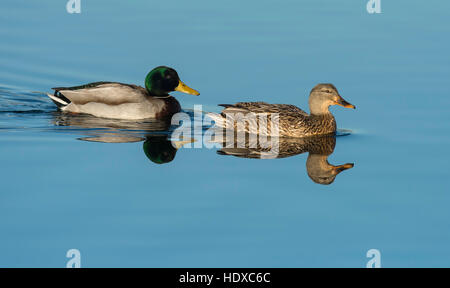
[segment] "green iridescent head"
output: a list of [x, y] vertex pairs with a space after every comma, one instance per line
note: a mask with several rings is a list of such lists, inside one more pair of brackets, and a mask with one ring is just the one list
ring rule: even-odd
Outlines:
[[177, 72], [173, 69], [169, 67], [163, 66], [159, 66], [150, 71], [147, 75], [145, 81], [145, 86], [150, 95], [155, 96], [168, 96], [170, 92], [174, 91], [178, 91], [198, 96], [200, 93], [184, 84], [180, 79]]

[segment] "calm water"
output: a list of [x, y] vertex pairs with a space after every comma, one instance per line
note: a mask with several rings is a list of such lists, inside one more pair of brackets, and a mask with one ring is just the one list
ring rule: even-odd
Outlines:
[[[0, 267], [66, 267], [66, 250], [73, 248], [81, 250], [83, 267], [366, 267], [366, 251], [372, 248], [381, 250], [382, 267], [433, 267], [450, 266], [450, 192], [448, 188], [450, 129], [448, 80], [450, 75], [448, 1], [382, 1], [383, 14], [371, 15], [366, 12], [366, 1], [260, 1], [256, 2], [226, 1], [82, 1], [82, 14], [67, 14], [64, 1], [5, 0], [0, 5], [0, 179]], [[309, 90], [319, 82], [333, 82], [345, 99], [357, 106], [357, 110], [332, 107], [340, 128], [351, 130], [350, 136], [337, 137], [334, 150], [327, 160], [334, 165], [354, 163], [354, 167], [339, 174], [330, 185], [316, 184], [307, 172], [307, 153], [281, 159], [261, 160], [219, 155], [216, 149], [170, 149], [167, 136], [174, 129], [153, 121], [134, 123], [103, 121], [85, 116], [70, 116], [59, 113], [45, 95], [53, 86], [74, 85], [103, 80], [142, 84], [147, 71], [159, 64], [174, 67], [186, 83], [202, 93], [199, 97], [175, 93], [186, 111], [192, 110], [194, 104], [203, 104], [204, 111], [220, 111], [216, 104], [240, 101], [263, 101], [295, 104], [306, 109]]]

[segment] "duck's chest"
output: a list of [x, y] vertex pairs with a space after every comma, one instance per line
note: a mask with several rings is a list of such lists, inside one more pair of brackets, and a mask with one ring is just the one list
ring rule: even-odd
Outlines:
[[140, 118], [155, 118], [159, 119], [168, 118], [172, 117], [175, 113], [181, 112], [181, 107], [178, 101], [173, 97], [167, 97], [165, 98], [150, 98], [142, 103], [141, 103], [140, 107], [128, 107], [129, 111], [129, 115], [134, 109], [136, 114]]
[[310, 135], [318, 135], [334, 133], [336, 130], [336, 122], [334, 117], [330, 114], [324, 114], [326, 115], [314, 116], [316, 115], [311, 115], [308, 120], [308, 125], [306, 125], [307, 131]]
[[290, 128], [290, 133], [297, 137], [303, 137], [308, 136], [328, 134], [335, 133], [336, 129], [336, 121], [332, 115], [321, 115], [319, 116], [315, 115], [311, 115], [311, 116], [299, 119], [295, 123], [291, 123]]

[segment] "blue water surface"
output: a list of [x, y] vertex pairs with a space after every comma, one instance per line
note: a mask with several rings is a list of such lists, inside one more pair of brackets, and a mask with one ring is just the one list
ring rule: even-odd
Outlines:
[[[131, 1], [81, 0], [81, 14], [67, 14], [65, 1], [6, 0], [0, 3], [0, 267], [66, 267], [66, 251], [74, 247], [81, 252], [81, 267], [366, 267], [366, 252], [372, 248], [380, 250], [383, 267], [450, 267], [450, 194], [448, 190], [450, 129], [449, 104], [450, 49], [449, 1], [382, 1], [382, 14], [367, 14], [366, 1], [304, 0], [260, 1]], [[160, 64], [175, 68], [184, 82], [202, 93], [199, 97], [174, 92], [186, 111], [201, 103], [204, 111], [220, 111], [216, 104], [243, 101], [262, 101], [294, 104], [307, 110], [309, 90], [321, 81], [333, 83], [345, 99], [357, 106], [356, 110], [331, 107], [340, 129], [352, 130], [350, 135], [336, 138], [336, 147], [327, 160], [334, 165], [354, 163], [353, 168], [343, 172], [329, 185], [316, 184], [308, 175], [305, 163], [308, 153], [280, 159], [248, 159], [218, 154], [216, 148], [179, 149], [171, 161], [162, 164], [154, 163], [146, 153], [146, 138], [164, 140], [166, 129], [160, 127], [148, 135], [146, 127], [155, 127], [153, 122], [134, 123], [99, 122], [89, 117], [62, 115], [45, 95], [53, 87], [108, 80], [142, 85], [147, 71]], [[115, 138], [108, 143], [97, 141], [99, 136]]]

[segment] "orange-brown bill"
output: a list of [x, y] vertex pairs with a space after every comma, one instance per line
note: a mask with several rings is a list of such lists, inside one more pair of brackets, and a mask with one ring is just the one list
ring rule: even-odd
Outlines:
[[341, 97], [339, 95], [339, 98], [337, 102], [335, 103], [338, 105], [342, 106], [346, 108], [350, 108], [355, 109], [357, 108], [352, 104], [348, 102]]
[[352, 163], [347, 163], [342, 165], [336, 166], [334, 166], [333, 169], [334, 170], [336, 174], [340, 174], [339, 173], [348, 169], [350, 169], [354, 167], [354, 164]]

